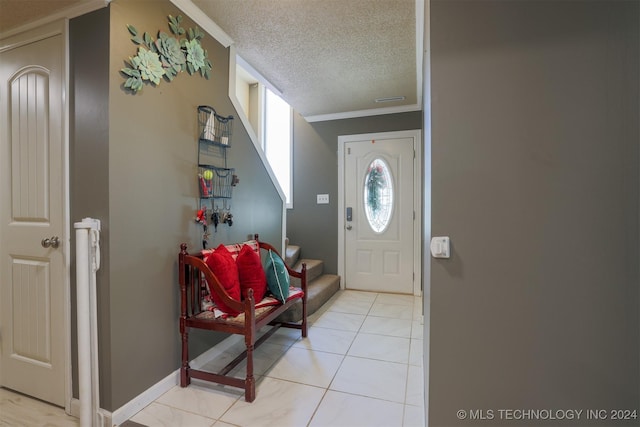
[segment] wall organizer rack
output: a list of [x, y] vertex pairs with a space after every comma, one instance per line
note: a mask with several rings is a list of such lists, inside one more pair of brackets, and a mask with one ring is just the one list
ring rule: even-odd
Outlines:
[[231, 203], [233, 188], [239, 181], [234, 168], [229, 168], [227, 164], [227, 150], [231, 147], [232, 139], [233, 116], [220, 116], [213, 107], [201, 105], [198, 109], [198, 167], [199, 209], [196, 215], [196, 222], [203, 224], [203, 248], [206, 248], [210, 235], [208, 226], [210, 220], [216, 232], [219, 224], [233, 225], [233, 216], [231, 212]]

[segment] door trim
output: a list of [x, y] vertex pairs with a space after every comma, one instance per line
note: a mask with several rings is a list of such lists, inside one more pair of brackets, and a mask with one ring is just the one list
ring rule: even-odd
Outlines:
[[72, 381], [71, 347], [70, 276], [70, 262], [71, 258], [70, 245], [70, 205], [69, 182], [69, 114], [70, 110], [69, 95], [70, 80], [69, 65], [68, 19], [62, 19], [36, 28], [30, 28], [26, 31], [4, 38], [0, 38], [0, 52], [20, 47], [24, 45], [60, 35], [62, 40], [62, 49], [63, 53], [62, 64], [62, 109], [61, 113], [62, 121], [62, 153], [63, 163], [62, 167], [63, 183], [62, 194], [63, 220], [61, 242], [64, 261], [63, 269], [64, 305], [64, 347], [65, 367], [64, 365], [65, 413], [71, 413]]
[[[338, 137], [338, 264], [338, 276], [345, 278], [345, 224], [344, 213], [345, 209], [344, 192], [345, 179], [344, 174], [344, 149], [345, 143], [365, 140], [386, 139], [413, 138], [414, 144], [414, 207], [415, 215], [413, 231], [415, 236], [422, 236], [422, 192], [423, 188], [422, 139], [422, 130], [416, 129], [414, 130], [383, 132], [353, 135], [342, 135]], [[422, 296], [422, 243], [421, 238], [415, 238], [414, 243], [413, 270], [415, 274], [413, 284], [413, 295]], [[340, 287], [345, 290], [345, 281], [341, 279]]]
[[0, 33], [0, 39], [4, 39], [32, 30], [37, 31], [48, 24], [65, 19], [71, 19], [94, 11], [108, 6], [112, 0], [87, 0], [80, 2], [78, 2], [70, 6], [54, 12], [42, 18], [27, 23], [18, 27]]

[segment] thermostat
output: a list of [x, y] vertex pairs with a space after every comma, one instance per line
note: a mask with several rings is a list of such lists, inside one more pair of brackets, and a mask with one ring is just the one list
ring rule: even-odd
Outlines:
[[447, 236], [442, 236], [440, 237], [434, 237], [431, 239], [430, 248], [431, 253], [434, 258], [450, 258], [450, 238]]

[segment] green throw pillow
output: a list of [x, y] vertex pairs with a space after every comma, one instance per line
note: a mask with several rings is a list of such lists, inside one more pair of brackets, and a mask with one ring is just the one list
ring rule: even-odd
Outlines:
[[277, 254], [270, 250], [269, 250], [265, 268], [265, 271], [267, 279], [267, 285], [270, 291], [274, 296], [277, 299], [282, 302], [285, 302], [289, 295], [290, 278], [283, 260]]

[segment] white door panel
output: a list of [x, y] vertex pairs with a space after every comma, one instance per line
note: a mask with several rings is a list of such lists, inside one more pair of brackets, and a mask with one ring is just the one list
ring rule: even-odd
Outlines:
[[[345, 288], [350, 289], [385, 292], [414, 293], [413, 273], [414, 257], [414, 138], [396, 138], [345, 142], [344, 148], [345, 264]], [[352, 216], [350, 221], [346, 214], [350, 207]]]
[[[65, 405], [66, 348], [67, 342], [64, 242], [64, 140], [63, 111], [64, 42], [61, 34], [0, 52], [0, 309], [0, 385], [61, 406]], [[56, 237], [60, 240], [58, 247], [43, 245], [41, 241]]]

